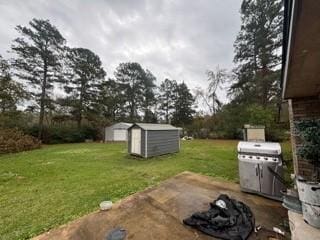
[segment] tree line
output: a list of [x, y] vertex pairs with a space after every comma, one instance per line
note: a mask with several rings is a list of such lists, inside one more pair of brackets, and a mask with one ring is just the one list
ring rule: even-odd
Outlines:
[[[11, 112], [17, 110], [17, 105], [23, 101], [28, 105], [27, 110], [39, 113], [38, 122], [38, 138], [42, 138], [46, 115], [50, 115], [54, 121], [75, 121], [80, 129], [84, 120], [102, 125], [117, 121], [126, 121], [135, 122], [139, 121], [150, 122], [157, 122], [162, 119], [167, 123], [172, 123], [176, 125], [182, 125], [189, 124], [192, 120], [194, 98], [184, 82], [178, 84], [175, 80], [165, 79], [160, 87], [156, 87], [156, 78], [151, 71], [142, 67], [139, 63], [133, 62], [120, 63], [114, 73], [114, 78], [106, 78], [106, 72], [98, 55], [88, 49], [82, 48], [72, 48], [67, 45], [65, 39], [59, 31], [49, 20], [33, 19], [28, 26], [17, 25], [16, 29], [20, 36], [12, 41], [11, 51], [14, 56], [9, 62], [0, 56], [1, 64], [1, 84], [2, 92], [0, 97], [1, 113]], [[54, 93], [59, 87], [62, 96], [55, 96]], [[12, 78], [17, 77], [17, 82]]]
[[[281, 102], [280, 91], [281, 56], [283, 18], [283, 0], [243, 0], [240, 11], [241, 19], [241, 27], [234, 44], [234, 62], [235, 66], [231, 71], [218, 66], [212, 70], [205, 71], [208, 81], [207, 87], [190, 90], [184, 82], [180, 83], [172, 79], [165, 79], [157, 86], [157, 80], [153, 73], [136, 62], [125, 62], [118, 65], [112, 77], [108, 77], [97, 54], [88, 49], [70, 47], [58, 29], [47, 20], [33, 19], [28, 26], [17, 26], [16, 29], [20, 36], [12, 41], [11, 51], [14, 57], [8, 60], [0, 58], [0, 89], [1, 125], [8, 126], [18, 118], [17, 106], [22, 104], [26, 106], [24, 113], [30, 113], [32, 117], [37, 116], [38, 120], [37, 137], [42, 138], [44, 127], [49, 124], [63, 125], [67, 123], [75, 124], [78, 130], [88, 123], [96, 128], [117, 121], [142, 122], [164, 122], [184, 127], [190, 135], [202, 138], [240, 138], [243, 124], [257, 124], [266, 126], [268, 139], [279, 140], [289, 125], [278, 122], [278, 107]], [[227, 90], [229, 102], [224, 104], [218, 96], [219, 90]], [[195, 106], [201, 103], [209, 111], [195, 111]], [[3, 116], [10, 116], [3, 122]], [[53, 95], [58, 91], [61, 95]]]
[[[213, 71], [207, 71], [209, 86], [205, 89], [199, 88], [195, 90], [195, 95], [199, 101], [208, 107], [210, 114], [203, 114], [199, 113], [194, 116], [193, 124], [189, 129], [199, 137], [226, 138], [239, 138], [242, 134], [242, 128], [244, 124], [251, 124], [266, 125], [267, 139], [272, 140], [281, 140], [286, 137], [285, 131], [289, 128], [287, 121], [283, 123], [279, 122], [279, 107], [281, 103], [281, 56], [283, 21], [283, 0], [243, 0], [240, 9], [241, 23], [240, 30], [234, 43], [234, 61], [235, 67], [230, 71], [218, 67]], [[217, 90], [226, 85], [228, 86], [226, 90], [228, 94], [229, 102], [223, 105], [217, 95]]]

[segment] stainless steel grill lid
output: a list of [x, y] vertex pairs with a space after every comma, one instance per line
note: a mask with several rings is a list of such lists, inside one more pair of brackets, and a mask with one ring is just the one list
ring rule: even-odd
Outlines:
[[279, 143], [267, 142], [248, 142], [240, 141], [238, 144], [238, 153], [258, 154], [265, 155], [280, 155], [281, 153], [281, 147]]

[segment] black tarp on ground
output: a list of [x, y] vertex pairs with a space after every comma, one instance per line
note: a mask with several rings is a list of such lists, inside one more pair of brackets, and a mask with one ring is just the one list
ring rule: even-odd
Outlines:
[[188, 225], [214, 237], [223, 239], [228, 240], [244, 240], [248, 238], [250, 234], [253, 230], [255, 226], [254, 216], [249, 207], [243, 203], [234, 199], [230, 199], [227, 195], [222, 194], [214, 201], [210, 205], [210, 209], [205, 212], [199, 212], [195, 213], [190, 217], [183, 220], [184, 224]]

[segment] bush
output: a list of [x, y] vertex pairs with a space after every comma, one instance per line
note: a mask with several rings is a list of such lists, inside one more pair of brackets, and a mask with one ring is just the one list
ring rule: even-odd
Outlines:
[[[70, 143], [74, 143], [83, 142], [87, 139], [97, 140], [98, 138], [99, 133], [98, 129], [95, 128], [90, 126], [84, 126], [79, 129], [74, 125], [58, 125], [56, 126], [46, 126], [43, 130], [43, 138], [42, 142], [47, 144]], [[33, 136], [37, 136], [38, 134], [39, 129], [38, 125], [35, 125], [30, 128], [25, 130], [25, 132]]]
[[24, 134], [22, 131], [15, 129], [0, 129], [0, 152], [1, 154], [6, 153], [11, 153], [25, 151], [40, 148], [40, 141], [39, 141], [35, 138], [29, 135]]
[[302, 138], [302, 145], [299, 146], [297, 150], [298, 155], [302, 158], [309, 161], [313, 164], [314, 168], [313, 177], [315, 181], [320, 181], [320, 119], [316, 119], [318, 120], [306, 120], [296, 121], [294, 124], [299, 136]]
[[23, 129], [27, 127], [32, 125], [33, 123], [38, 121], [37, 116], [31, 113], [19, 111], [12, 111], [8, 112], [0, 113], [0, 128], [4, 129], [8, 129], [11, 128], [11, 129], [15, 128], [19, 129]]
[[241, 104], [230, 103], [223, 106], [222, 109], [212, 116], [196, 116], [193, 121], [188, 130], [191, 131], [193, 136], [197, 138], [224, 139], [243, 139], [243, 131], [242, 131], [244, 124], [257, 125], [264, 125], [266, 128], [266, 141], [284, 141], [289, 139], [290, 134], [288, 134], [289, 128], [289, 123], [278, 123], [277, 119], [278, 115], [277, 109], [275, 106], [263, 107], [256, 104]]

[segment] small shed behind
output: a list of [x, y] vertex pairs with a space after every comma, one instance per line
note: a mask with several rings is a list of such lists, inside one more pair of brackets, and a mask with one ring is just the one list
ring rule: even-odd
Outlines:
[[134, 123], [128, 130], [128, 152], [133, 155], [137, 155], [145, 158], [171, 153], [178, 152], [180, 149], [180, 129], [168, 124], [160, 124], [138, 123]]
[[129, 127], [133, 125], [130, 123], [121, 122], [112, 125], [105, 128], [105, 141], [127, 141], [128, 137], [128, 136], [127, 132]]
[[264, 142], [265, 142], [265, 126], [259, 125], [251, 125], [247, 124], [245, 125], [243, 130], [244, 134], [244, 141]]

